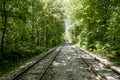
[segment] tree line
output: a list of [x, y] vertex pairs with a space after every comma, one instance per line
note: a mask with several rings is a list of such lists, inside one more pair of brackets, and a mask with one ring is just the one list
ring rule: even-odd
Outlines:
[[102, 53], [106, 53], [113, 54], [119, 57], [120, 55], [120, 23], [120, 1], [118, 0], [70, 0], [70, 2], [65, 5], [66, 7], [66, 14], [68, 14], [68, 18], [69, 28], [70, 37], [69, 39], [72, 43], [76, 43], [85, 48], [89, 50]]
[[29, 55], [33, 55], [29, 53], [35, 53], [37, 54], [42, 51], [48, 48], [50, 48], [59, 44], [62, 42], [63, 42], [63, 34], [65, 30], [64, 25], [64, 18], [63, 9], [61, 9], [62, 5], [60, 4], [60, 0], [0, 0], [0, 58], [4, 57], [5, 59], [6, 57], [8, 58], [12, 57], [12, 59], [23, 57], [27, 55], [27, 52]]

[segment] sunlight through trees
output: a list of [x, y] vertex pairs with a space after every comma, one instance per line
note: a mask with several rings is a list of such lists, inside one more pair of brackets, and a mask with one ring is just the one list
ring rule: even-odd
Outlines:
[[96, 51], [104, 53], [110, 53], [116, 55], [120, 55], [120, 44], [119, 46], [120, 40], [120, 24], [119, 26], [120, 20], [120, 1], [116, 0], [81, 0], [70, 0], [69, 3], [65, 4], [66, 8], [66, 13], [68, 17], [69, 29], [69, 34], [71, 35], [69, 41], [71, 38], [71, 42], [74, 43], [79, 44], [81, 46], [85, 47], [87, 49], [94, 51]]

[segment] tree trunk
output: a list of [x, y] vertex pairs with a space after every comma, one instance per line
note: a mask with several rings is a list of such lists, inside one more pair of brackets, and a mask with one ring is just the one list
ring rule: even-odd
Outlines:
[[2, 22], [3, 26], [2, 31], [1, 44], [1, 55], [4, 56], [4, 50], [5, 52], [4, 47], [5, 36], [7, 24], [7, 17], [6, 10], [5, 5], [6, 7], [5, 0], [3, 0], [3, 4], [2, 9], [3, 7], [2, 18]]

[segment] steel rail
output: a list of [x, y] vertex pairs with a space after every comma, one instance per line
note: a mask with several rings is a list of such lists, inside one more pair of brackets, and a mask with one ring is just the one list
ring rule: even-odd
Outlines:
[[120, 72], [119, 72], [114, 69], [110, 67], [112, 66], [107, 65], [103, 62], [102, 62], [95, 57], [94, 57], [87, 52], [79, 48], [80, 51], [84, 52], [90, 56], [94, 58], [94, 60], [96, 60], [103, 64], [105, 66], [113, 71], [119, 75], [120, 75]]
[[28, 69], [30, 69], [42, 60], [49, 55], [59, 47], [61, 45], [57, 46], [51, 50], [49, 51], [42, 57], [33, 64], [31, 65], [27, 68], [21, 72], [17, 75], [12, 78], [12, 80], [19, 80], [20, 77], [24, 74], [30, 70]]
[[56, 58], [62, 49], [64, 47], [62, 46], [53, 58], [45, 69], [43, 73], [40, 75], [39, 80], [41, 80], [48, 70], [50, 66], [51, 66], [53, 62]]
[[[94, 73], [97, 77], [98, 79], [99, 80], [105, 80], [102, 76], [97, 73], [92, 66], [88, 63], [87, 62], [81, 55], [80, 57], [85, 63], [89, 68], [90, 66], [90, 68]], [[78, 54], [80, 53], [76, 51], [75, 48], [72, 47], [73, 50]]]

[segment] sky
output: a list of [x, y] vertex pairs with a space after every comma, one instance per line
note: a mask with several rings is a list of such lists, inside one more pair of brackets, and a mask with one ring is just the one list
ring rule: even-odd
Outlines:
[[[65, 30], [67, 34], [68, 30], [68, 23], [67, 19], [68, 18], [64, 19], [65, 25], [66, 30]], [[63, 0], [63, 2], [69, 2], [71, 0]]]
[[[66, 18], [64, 21], [65, 22], [66, 32], [68, 31], [68, 23]], [[69, 2], [71, 0], [62, 0], [65, 2]]]
[[65, 2], [69, 2], [69, 0], [62, 0]]

